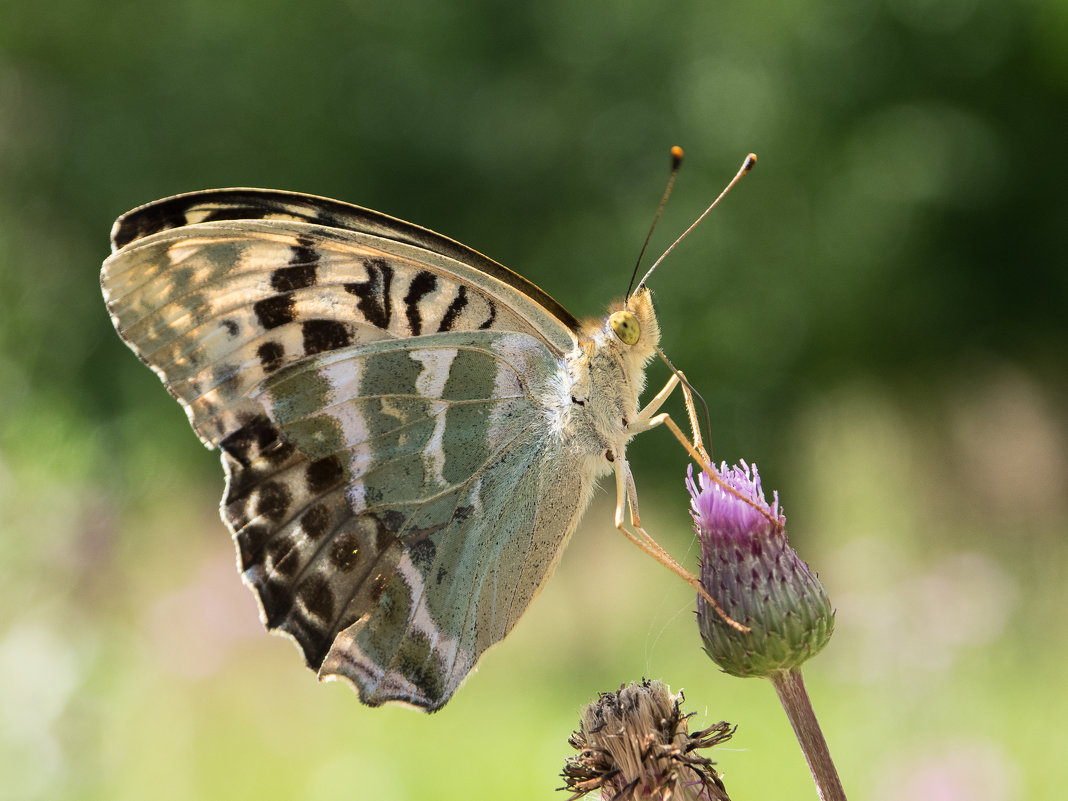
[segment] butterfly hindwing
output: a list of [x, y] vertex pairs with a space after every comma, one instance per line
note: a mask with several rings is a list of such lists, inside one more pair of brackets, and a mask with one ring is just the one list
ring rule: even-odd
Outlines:
[[[229, 463], [231, 489], [225, 513], [239, 543], [246, 578], [261, 594], [267, 619], [293, 635], [321, 675], [341, 675], [353, 681], [367, 704], [398, 699], [434, 710], [448, 698], [485, 649], [508, 633], [550, 572], [582, 506], [589, 483], [573, 473], [546, 430], [543, 395], [551, 390], [555, 362], [545, 347], [527, 335], [477, 332], [425, 337], [418, 350], [396, 341], [334, 352], [285, 371], [267, 382], [263, 393], [280, 438], [295, 444], [297, 451], [334, 464], [322, 474], [340, 474], [333, 490], [311, 489], [306, 465], [285, 465], [282, 472], [248, 483], [242, 467]], [[277, 519], [264, 521], [262, 487], [272, 500], [266, 507]], [[279, 510], [279, 495], [286, 499], [287, 510]]]

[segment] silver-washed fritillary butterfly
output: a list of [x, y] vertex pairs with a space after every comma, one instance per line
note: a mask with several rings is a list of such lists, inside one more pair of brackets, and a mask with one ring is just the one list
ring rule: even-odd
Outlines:
[[117, 219], [112, 232], [113, 254], [103, 264], [102, 289], [116, 330], [137, 355], [160, 376], [206, 445], [220, 450], [227, 481], [221, 511], [236, 543], [242, 577], [258, 596], [265, 625], [291, 635], [318, 676], [349, 679], [367, 705], [395, 701], [434, 711], [445, 704], [485, 651], [510, 631], [549, 576], [589, 500], [597, 478], [615, 472], [618, 495], [617, 524], [635, 490], [625, 451], [631, 436], [663, 421], [656, 412], [678, 381], [674, 379], [643, 409], [639, 405], [646, 365], [657, 349], [659, 330], [649, 291], [643, 284], [606, 318], [585, 326], [534, 284], [484, 256], [441, 235], [373, 211], [310, 195], [255, 189], [225, 189], [174, 196], [135, 209]]

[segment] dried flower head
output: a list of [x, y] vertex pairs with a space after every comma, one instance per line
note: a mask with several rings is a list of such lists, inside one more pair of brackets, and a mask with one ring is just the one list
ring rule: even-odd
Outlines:
[[730, 801], [712, 761], [695, 753], [699, 749], [715, 746], [729, 739], [735, 730], [724, 721], [692, 734], [688, 733], [688, 716], [681, 712], [682, 693], [675, 695], [660, 681], [643, 680], [641, 684], [632, 683], [613, 693], [602, 693], [583, 710], [578, 728], [568, 741], [580, 753], [567, 759], [562, 775], [573, 800], [599, 789], [602, 800], [667, 801], [671, 799], [699, 801]]
[[702, 472], [695, 483], [691, 466], [685, 483], [691, 495], [692, 516], [702, 549], [701, 584], [731, 618], [752, 629], [743, 633], [729, 625], [698, 595], [698, 624], [706, 652], [725, 672], [738, 676], [768, 676], [797, 667], [825, 646], [833, 630], [834, 613], [823, 585], [789, 545], [776, 493], [770, 506], [765, 499], [757, 469], [743, 463], [737, 467], [721, 466], [714, 479]]

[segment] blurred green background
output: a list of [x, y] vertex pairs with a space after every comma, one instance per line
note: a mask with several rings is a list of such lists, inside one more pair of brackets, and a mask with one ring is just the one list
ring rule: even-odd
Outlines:
[[[441, 714], [363, 708], [345, 686], [317, 684], [289, 642], [263, 634], [215, 508], [223, 485], [216, 458], [199, 446], [179, 408], [113, 333], [97, 285], [111, 220], [134, 205], [182, 191], [236, 184], [285, 188], [337, 197], [430, 226], [521, 271], [582, 317], [622, 294], [667, 173], [669, 146], [680, 143], [689, 155], [651, 250], [659, 252], [715, 196], [751, 149], [760, 165], [654, 276], [665, 350], [708, 399], [715, 457], [758, 462], [767, 488], [779, 488], [796, 547], [822, 576], [838, 609], [838, 633], [805, 674], [848, 793], [855, 799], [1056, 799], [1068, 784], [1068, 542], [1068, 430], [1065, 133], [1068, 129], [1068, 6], [1061, 0], [887, 0], [771, 2], [331, 2], [0, 0], [0, 799], [564, 798], [554, 792], [580, 707], [595, 694], [646, 675], [685, 689], [694, 727], [727, 718], [740, 729], [717, 759], [734, 798], [813, 799], [805, 765], [769, 686], [722, 676], [700, 653], [689, 590], [614, 532], [607, 484], [541, 598]], [[686, 459], [665, 431], [641, 436], [631, 449], [647, 527], [687, 564], [697, 566], [682, 481]]]

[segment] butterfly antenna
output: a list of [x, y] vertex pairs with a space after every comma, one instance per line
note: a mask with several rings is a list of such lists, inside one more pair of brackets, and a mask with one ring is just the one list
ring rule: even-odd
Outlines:
[[665, 258], [711, 211], [718, 203], [733, 187], [756, 163], [757, 159], [755, 154], [749, 153], [738, 172], [720, 194], [710, 205], [667, 249], [656, 261], [638, 284], [640, 286], [645, 285], [651, 275], [656, 268]]
[[631, 293], [642, 259], [671, 192], [685, 153], [680, 146], [673, 146], [670, 151], [672, 162], [671, 170], [664, 193], [638, 257], [624, 301], [624, 306]]
[[[661, 359], [687, 389], [692, 396], [696, 398], [702, 407], [706, 431], [711, 438], [711, 426], [709, 409], [707, 404], [703, 397], [688, 380], [681, 371], [676, 368], [661, 349], [657, 346], [656, 353]], [[698, 421], [691, 420], [692, 424]]]

